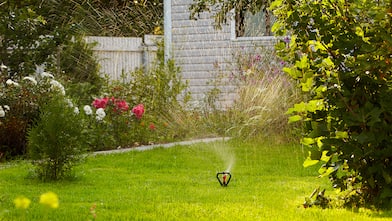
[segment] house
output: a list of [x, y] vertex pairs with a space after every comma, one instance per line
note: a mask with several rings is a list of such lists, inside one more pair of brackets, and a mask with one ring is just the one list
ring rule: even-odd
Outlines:
[[[195, 105], [204, 99], [207, 92], [215, 87], [209, 83], [220, 74], [228, 74], [233, 63], [233, 54], [237, 50], [244, 50], [251, 49], [260, 45], [269, 46], [273, 45], [275, 38], [268, 33], [256, 33], [260, 29], [265, 29], [265, 23], [265, 15], [255, 15], [247, 14], [247, 18], [244, 24], [244, 13], [233, 15], [231, 21], [226, 24], [222, 25], [221, 29], [214, 28], [214, 20], [211, 13], [203, 12], [197, 20], [190, 18], [190, 12], [189, 8], [194, 0], [165, 0], [165, 41], [166, 51], [170, 49], [170, 55], [179, 67], [181, 67], [183, 79], [188, 81]], [[233, 87], [226, 78], [223, 84], [220, 88], [223, 93], [219, 100], [221, 107], [229, 106], [234, 98]]]

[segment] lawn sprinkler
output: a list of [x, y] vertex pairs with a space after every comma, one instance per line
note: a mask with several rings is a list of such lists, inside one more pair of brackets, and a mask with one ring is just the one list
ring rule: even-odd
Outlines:
[[216, 176], [218, 180], [222, 187], [227, 187], [227, 186], [229, 183], [231, 179], [231, 173], [229, 172], [218, 172]]

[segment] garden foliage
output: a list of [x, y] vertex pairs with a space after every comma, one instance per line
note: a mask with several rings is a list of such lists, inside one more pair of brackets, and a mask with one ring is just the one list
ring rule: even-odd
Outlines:
[[160, 44], [156, 60], [152, 63], [148, 69], [143, 67], [132, 72], [128, 73], [123, 73], [122, 79], [108, 83], [102, 90], [103, 96], [113, 97], [125, 100], [133, 107], [139, 104], [143, 104], [146, 112], [142, 119], [137, 119], [139, 124], [133, 133], [134, 141], [138, 144], [144, 144], [156, 141], [165, 141], [185, 136], [185, 134], [179, 131], [175, 123], [177, 117], [176, 113], [182, 112], [191, 96], [188, 90], [188, 82], [184, 81], [181, 76], [179, 67], [175, 65], [174, 61], [170, 60], [165, 63], [162, 44]]
[[255, 13], [261, 10], [264, 10], [268, 8], [270, 1], [268, 0], [222, 0], [218, 1], [214, 0], [194, 0], [190, 8], [191, 13], [191, 17], [197, 19], [202, 12], [208, 11], [214, 13], [213, 17], [215, 22], [215, 27], [220, 28], [222, 23], [228, 23], [230, 17], [230, 13], [234, 10], [243, 12], [248, 11], [252, 13]]
[[234, 61], [229, 77], [231, 84], [236, 86], [235, 92], [237, 96], [236, 97], [230, 111], [233, 112], [231, 119], [230, 135], [247, 139], [261, 137], [264, 139], [268, 137], [273, 138], [283, 137], [282, 134], [288, 138], [293, 138], [289, 135], [292, 128], [287, 122], [287, 116], [285, 113], [289, 107], [302, 98], [294, 83], [281, 69], [286, 63], [279, 59], [273, 49], [265, 47], [256, 47], [252, 49], [241, 49], [234, 54], [235, 63]]
[[391, 83], [392, 53], [392, 3], [388, 1], [342, 0], [301, 0], [297, 1], [275, 0], [271, 6], [278, 20], [272, 30], [280, 36], [290, 36], [291, 40], [288, 44], [282, 40], [276, 47], [281, 56], [292, 65], [283, 70], [297, 80], [302, 89], [309, 97], [308, 101], [300, 102], [289, 109], [290, 122], [304, 121], [306, 135], [302, 140], [303, 144], [311, 147], [310, 155], [303, 165], [308, 166], [322, 162], [319, 172], [323, 176], [329, 177], [335, 188], [343, 191], [347, 203], [353, 205], [361, 205], [392, 206], [392, 125], [392, 87]]
[[136, 143], [147, 143], [151, 137], [151, 139], [155, 139], [155, 137], [148, 136], [148, 133], [141, 133], [145, 136], [139, 136], [143, 128], [140, 124], [144, 118], [144, 104], [138, 104], [131, 109], [127, 101], [113, 97], [105, 97], [101, 98], [96, 98], [92, 103], [92, 107], [86, 104], [83, 108], [84, 113], [82, 114], [86, 123], [85, 127], [88, 132], [85, 138], [88, 141], [89, 149], [95, 151], [126, 147], [132, 146]]
[[[61, 23], [60, 14], [53, 14], [54, 0], [47, 4], [40, 1], [7, 1], [0, 4], [0, 63], [8, 67], [7, 77], [12, 78], [16, 78], [31, 75], [37, 72], [47, 71], [52, 73], [62, 80], [65, 84], [69, 85], [74, 96], [80, 96], [79, 89], [83, 89], [89, 94], [93, 94], [98, 92], [103, 82], [99, 75], [98, 63], [92, 53], [92, 45], [86, 44], [83, 39], [83, 35], [77, 27], [76, 23]], [[83, 95], [80, 99], [84, 99]]]
[[87, 132], [84, 122], [78, 108], [73, 106], [72, 102], [59, 92], [48, 98], [47, 103], [41, 106], [39, 118], [34, 123], [28, 132], [28, 155], [35, 167], [35, 171], [41, 180], [57, 180], [69, 175], [73, 166], [82, 158], [82, 154], [87, 150], [87, 140], [85, 136]]
[[65, 93], [65, 89], [59, 82], [55, 80], [51, 74], [43, 72], [34, 76], [25, 76], [27, 77], [14, 76], [12, 79], [8, 77], [8, 67], [2, 65], [0, 75], [0, 106], [3, 111], [0, 115], [0, 156], [7, 158], [11, 156], [22, 155], [26, 152], [26, 148], [27, 144], [26, 135], [28, 129], [31, 125], [39, 116], [40, 107], [46, 102], [53, 92], [55, 90], [60, 90], [61, 93]]
[[[38, 118], [43, 106], [52, 95], [52, 88], [60, 88], [62, 93], [76, 100], [75, 106], [83, 106], [81, 113], [86, 132], [85, 139], [89, 150], [104, 150], [165, 141], [184, 136], [174, 128], [169, 127], [169, 123], [172, 118], [168, 119], [160, 117], [172, 110], [183, 110], [183, 103], [188, 100], [189, 94], [186, 90], [188, 84], [182, 80], [179, 74], [179, 70], [172, 61], [165, 64], [162, 56], [158, 56], [158, 59], [147, 73], [144, 68], [130, 73], [124, 73], [124, 79], [117, 81], [107, 81], [99, 95], [90, 94], [85, 90], [75, 90], [79, 87], [72, 87], [72, 91], [81, 93], [75, 98], [74, 93], [67, 93], [71, 90], [54, 79], [54, 75], [44, 72], [25, 77], [18, 75], [10, 76], [8, 67], [2, 65], [0, 91], [2, 95], [0, 99], [0, 129], [1, 133], [0, 156], [8, 158], [17, 155], [23, 155], [26, 151], [26, 132]], [[160, 51], [159, 55], [164, 55]]]

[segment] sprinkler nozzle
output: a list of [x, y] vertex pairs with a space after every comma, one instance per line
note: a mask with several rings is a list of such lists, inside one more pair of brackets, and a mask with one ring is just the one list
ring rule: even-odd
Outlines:
[[231, 175], [230, 172], [218, 172], [216, 176], [218, 180], [221, 185], [221, 186], [226, 187], [229, 183], [231, 179]]

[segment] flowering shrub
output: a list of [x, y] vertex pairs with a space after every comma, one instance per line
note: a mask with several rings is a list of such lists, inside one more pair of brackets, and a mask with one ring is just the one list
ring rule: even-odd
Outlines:
[[92, 104], [95, 108], [99, 109], [100, 108], [105, 109], [108, 104], [108, 103], [112, 105], [114, 109], [115, 112], [124, 112], [128, 110], [129, 108], [128, 104], [125, 100], [117, 99], [113, 98], [115, 97], [110, 98], [107, 97], [103, 98], [99, 98], [94, 100]]
[[38, 117], [39, 113], [39, 109], [51, 95], [58, 93], [65, 94], [65, 90], [61, 83], [55, 80], [53, 75], [43, 72], [34, 76], [21, 77], [17, 76], [9, 77], [7, 66], [2, 65], [0, 69], [0, 151], [0, 155], [13, 156], [25, 153], [26, 149], [26, 134], [27, 130]]
[[117, 148], [130, 146], [141, 143], [145, 143], [145, 140], [150, 138], [149, 136], [145, 137], [142, 137], [144, 127], [141, 121], [145, 111], [143, 103], [135, 106], [130, 110], [129, 104], [125, 100], [113, 97], [103, 97], [94, 99], [91, 105], [85, 105], [83, 108], [85, 116], [89, 120], [90, 138], [90, 147], [94, 150], [100, 150]]
[[94, 100], [92, 105], [96, 108], [98, 109], [99, 108], [104, 108], [102, 109], [106, 108], [106, 106], [109, 100], [108, 98], [102, 98], [100, 99], [96, 99]]

